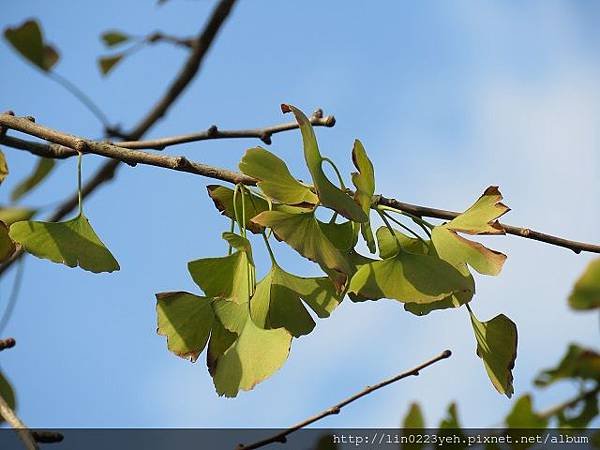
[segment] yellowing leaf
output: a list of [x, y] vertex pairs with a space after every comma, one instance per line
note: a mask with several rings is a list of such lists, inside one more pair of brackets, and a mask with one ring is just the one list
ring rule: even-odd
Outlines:
[[2, 183], [9, 173], [9, 171], [4, 154], [1, 150], [0, 153], [0, 184]]
[[487, 275], [498, 275], [500, 272], [506, 259], [506, 255], [488, 248], [479, 243], [463, 238], [445, 226], [436, 226], [432, 232], [432, 242], [439, 257], [457, 268], [463, 264], [468, 264], [479, 273]]
[[184, 292], [165, 292], [156, 294], [158, 324], [157, 333], [167, 337], [167, 344], [170, 351], [183, 358], [188, 359], [194, 363], [207, 344], [214, 322], [214, 315], [211, 303], [212, 299]]
[[82, 213], [76, 217], [64, 222], [23, 221], [12, 224], [9, 233], [11, 238], [18, 243], [29, 253], [40, 258], [46, 259], [72, 267], [78, 266], [85, 270], [97, 273], [102, 272], [111, 272], [119, 269], [119, 264], [110, 252], [95, 233], [88, 220]]
[[296, 180], [290, 173], [284, 161], [279, 158], [272, 153], [260, 147], [248, 149], [239, 164], [240, 170], [245, 174], [259, 180], [258, 185], [265, 194], [272, 199], [287, 204], [300, 204], [305, 203], [314, 204], [318, 203], [318, 197], [311, 191], [309, 187]]
[[[246, 228], [254, 233], [260, 233], [264, 229], [254, 223], [250, 220], [261, 212], [270, 210], [268, 202], [254, 194], [253, 193], [236, 196], [236, 207], [240, 215], [243, 207], [245, 208], [246, 218]], [[231, 219], [235, 219], [235, 212], [233, 204], [234, 191], [224, 186], [212, 185], [207, 186], [208, 192], [216, 207], [222, 214]]]
[[38, 158], [36, 166], [32, 174], [25, 179], [14, 188], [11, 194], [11, 200], [16, 201], [34, 188], [46, 178], [51, 172], [55, 165], [55, 160], [48, 158]]
[[490, 186], [485, 190], [483, 194], [471, 207], [461, 214], [445, 225], [448, 229], [469, 234], [505, 234], [504, 228], [496, 220], [510, 210], [507, 206], [501, 203], [502, 196], [497, 186]]
[[337, 307], [341, 300], [337, 294], [333, 284], [327, 277], [313, 278], [303, 278], [288, 273], [275, 264], [271, 270], [258, 284], [250, 303], [251, 316], [256, 325], [264, 329], [284, 328], [296, 337], [308, 334], [313, 330], [315, 323], [302, 303], [302, 298], [320, 318], [326, 318]]
[[352, 269], [341, 253], [323, 232], [313, 212], [293, 214], [280, 211], [266, 211], [253, 218], [254, 223], [261, 226], [271, 228], [277, 239], [284, 241], [304, 257], [316, 262], [325, 268], [334, 271], [336, 275], [333, 280], [339, 293], [346, 284], [348, 276]]
[[[362, 144], [359, 140], [355, 140], [352, 155], [353, 162], [358, 171], [352, 174], [352, 181], [356, 189], [354, 198], [369, 218], [371, 204], [375, 189], [374, 168]], [[369, 219], [361, 225], [361, 233], [371, 253], [376, 253], [375, 242]]]
[[125, 54], [120, 53], [115, 55], [99, 57], [98, 62], [98, 66], [102, 75], [106, 76], [109, 72], [113, 70], [116, 65], [124, 58]]
[[44, 43], [42, 32], [38, 23], [33, 20], [27, 20], [22, 25], [12, 28], [7, 28], [4, 32], [4, 36], [17, 52], [26, 59], [42, 70], [46, 72], [50, 71], [59, 59], [57, 51], [52, 47]]
[[322, 168], [323, 158], [320, 153], [312, 125], [302, 111], [291, 105], [283, 104], [281, 107], [283, 112], [292, 112], [298, 122], [303, 138], [304, 154], [307, 165], [312, 177], [315, 189], [320, 200], [323, 205], [336, 211], [340, 214], [349, 219], [358, 222], [366, 222], [368, 217], [359, 205], [352, 198], [329, 181]]
[[16, 250], [15, 245], [9, 235], [9, 228], [4, 222], [0, 221], [0, 262], [3, 262], [9, 258], [14, 252]]
[[600, 308], [600, 259], [596, 259], [590, 263], [584, 273], [577, 281], [572, 292], [569, 297], [568, 301], [571, 308], [578, 310], [590, 310]]
[[485, 368], [490, 379], [495, 388], [501, 393], [510, 398], [514, 392], [512, 370], [514, 366], [517, 354], [517, 329], [515, 324], [505, 315], [501, 314], [486, 322], [480, 322], [471, 311], [469, 311], [473, 328], [477, 343], [477, 355], [483, 360]]
[[538, 386], [544, 387], [554, 383], [559, 380], [568, 379], [593, 380], [600, 381], [600, 354], [591, 349], [584, 348], [575, 344], [571, 344], [563, 358], [555, 368], [546, 370], [540, 373], [534, 382]]
[[543, 429], [547, 427], [548, 419], [541, 417], [533, 411], [531, 395], [527, 394], [519, 398], [515, 403], [511, 411], [505, 420], [506, 424], [509, 428], [524, 429]]
[[120, 31], [116, 30], [110, 30], [102, 33], [101, 38], [106, 47], [112, 47], [128, 41], [130, 40], [130, 36]]

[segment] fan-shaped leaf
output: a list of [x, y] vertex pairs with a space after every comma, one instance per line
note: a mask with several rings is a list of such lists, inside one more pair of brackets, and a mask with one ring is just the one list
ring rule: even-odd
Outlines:
[[35, 256], [72, 267], [78, 266], [85, 270], [97, 273], [102, 272], [111, 272], [119, 269], [119, 264], [94, 231], [88, 220], [82, 213], [76, 217], [64, 222], [51, 222], [25, 221], [17, 222], [11, 225], [9, 234], [14, 241], [22, 245], [25, 250]]
[[[245, 195], [238, 195], [236, 198], [236, 205], [238, 212], [242, 212], [242, 206], [244, 206], [246, 214], [246, 228], [254, 233], [258, 233], [262, 232], [263, 228], [253, 223], [251, 219], [260, 213], [269, 210], [269, 206], [268, 202], [252, 193], [245, 193]], [[233, 205], [233, 190], [223, 186], [213, 185], [207, 186], [208, 192], [216, 207], [222, 214], [231, 219], [235, 220], [235, 211]]]
[[411, 403], [409, 410], [404, 418], [402, 428], [415, 429], [425, 428], [425, 422], [422, 411], [418, 403]]
[[480, 322], [471, 311], [469, 311], [473, 328], [477, 343], [477, 355], [483, 360], [485, 368], [492, 383], [498, 391], [510, 398], [514, 392], [512, 370], [514, 366], [517, 354], [517, 329], [515, 324], [505, 315], [501, 314], [486, 322]]
[[557, 381], [565, 379], [578, 379], [585, 380], [589, 379], [593, 380], [600, 381], [600, 354], [593, 350], [581, 347], [575, 344], [571, 344], [563, 358], [555, 368], [549, 369], [541, 372], [535, 380], [537, 386], [545, 387]]
[[451, 230], [471, 234], [505, 234], [504, 228], [496, 220], [511, 209], [501, 203], [502, 196], [497, 186], [490, 186], [485, 190], [483, 194], [471, 207], [448, 223], [447, 222], [446, 227]]
[[589, 264], [586, 270], [583, 274], [577, 281], [571, 294], [568, 301], [571, 308], [578, 310], [590, 310], [600, 308], [600, 259], [596, 259]]
[[130, 36], [127, 34], [117, 30], [110, 30], [102, 33], [101, 38], [105, 46], [110, 47], [116, 46], [130, 40]]
[[113, 70], [118, 63], [124, 58], [125, 54], [123, 53], [113, 55], [100, 57], [98, 60], [98, 66], [102, 75], [106, 76], [109, 72]]
[[[359, 140], [355, 140], [352, 155], [353, 162], [358, 171], [352, 174], [352, 181], [356, 189], [354, 197], [365, 213], [369, 218], [371, 204], [375, 189], [374, 168], [362, 144]], [[369, 219], [361, 225], [361, 233], [371, 253], [376, 253], [375, 242]]]
[[407, 252], [424, 255], [429, 254], [429, 246], [432, 242], [409, 237], [398, 230], [394, 230], [394, 236], [387, 227], [383, 226], [378, 229], [376, 233], [379, 249], [379, 254], [382, 259], [387, 259], [397, 254], [400, 250], [400, 248]]
[[38, 23], [34, 20], [27, 20], [22, 25], [12, 28], [7, 28], [4, 32], [5, 37], [13, 47], [17, 51], [26, 59], [42, 70], [46, 72], [50, 71], [59, 59], [57, 51], [52, 47], [44, 43], [42, 32]]
[[323, 158], [320, 153], [312, 125], [302, 111], [291, 105], [283, 104], [281, 107], [283, 112], [292, 112], [298, 122], [303, 138], [304, 151], [305, 159], [313, 180], [314, 186], [320, 200], [323, 205], [336, 211], [340, 214], [349, 219], [358, 222], [366, 222], [368, 217], [354, 199], [341, 190], [329, 181], [322, 168]]
[[547, 427], [548, 420], [540, 416], [533, 411], [531, 395], [527, 394], [519, 398], [515, 403], [511, 411], [505, 420], [506, 424], [509, 428], [526, 429], [543, 429]]
[[11, 194], [11, 200], [16, 201], [33, 189], [47, 177], [51, 172], [55, 165], [55, 160], [48, 158], [38, 158], [37, 163], [32, 174], [31, 174], [14, 188]]
[[318, 196], [312, 192], [309, 187], [301, 183], [294, 178], [289, 171], [284, 161], [279, 158], [272, 153], [260, 147], [248, 149], [239, 164], [240, 170], [245, 174], [259, 180], [258, 185], [265, 194], [272, 199], [287, 204], [300, 204], [305, 203], [314, 204], [318, 203]]

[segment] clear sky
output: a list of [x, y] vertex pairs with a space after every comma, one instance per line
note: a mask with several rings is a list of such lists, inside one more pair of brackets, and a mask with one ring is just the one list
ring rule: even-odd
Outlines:
[[[600, 38], [598, 3], [578, 1], [484, 2], [394, 2], [245, 0], [236, 7], [192, 85], [148, 137], [203, 130], [214, 123], [223, 128], [248, 128], [290, 120], [280, 114], [279, 103], [290, 102], [309, 112], [319, 106], [338, 118], [335, 128], [317, 130], [322, 150], [348, 174], [351, 169], [350, 151], [354, 138], [361, 138], [375, 166], [378, 192], [410, 202], [454, 210], [466, 209], [488, 185], [499, 185], [511, 210], [505, 221], [580, 240], [597, 242], [600, 217]], [[120, 273], [97, 275], [28, 257], [21, 296], [5, 334], [17, 338], [17, 348], [1, 354], [2, 369], [17, 388], [21, 417], [33, 427], [273, 427], [290, 425], [369, 385], [451, 348], [455, 356], [413, 378], [376, 393], [322, 423], [332, 427], [397, 427], [410, 401], [421, 400], [428, 423], [435, 426], [450, 401], [458, 400], [461, 420], [467, 426], [499, 425], [512, 403], [493, 389], [478, 358], [466, 310], [440, 311], [420, 319], [405, 312], [397, 301], [344, 303], [310, 335], [295, 341], [287, 364], [270, 379], [233, 399], [218, 398], [202, 359], [193, 365], [168, 353], [164, 338], [157, 336], [154, 293], [167, 290], [198, 291], [185, 270], [189, 259], [222, 255], [226, 248], [219, 236], [229, 225], [216, 213], [204, 187], [213, 181], [156, 168], [123, 166], [114, 182], [105, 186], [84, 203], [91, 224], [120, 261]], [[59, 48], [62, 57], [55, 70], [85, 90], [117, 124], [132, 127], [162, 93], [186, 57], [184, 50], [158, 44], [125, 60], [108, 78], [101, 78], [94, 59], [104, 51], [98, 36], [111, 27], [139, 35], [158, 30], [184, 36], [198, 32], [215, 2], [204, 0], [171, 0], [160, 8], [152, 0], [87, 2], [27, 0], [3, 5], [0, 26], [15, 25], [32, 16], [40, 19], [48, 40]], [[514, 372], [516, 397], [531, 390], [536, 372], [557, 362], [570, 342], [598, 345], [598, 316], [572, 313], [565, 304], [569, 291], [591, 256], [512, 237], [490, 237], [483, 241], [510, 256], [499, 278], [479, 277], [473, 308], [483, 321], [503, 312], [518, 324], [519, 348]], [[37, 117], [37, 122], [83, 136], [101, 137], [101, 125], [72, 96], [27, 64], [0, 41], [0, 109]], [[234, 168], [246, 148], [260, 143], [254, 140], [192, 143], [167, 150], [209, 164]], [[63, 161], [47, 182], [23, 201], [30, 206], [54, 205], [76, 188], [75, 160]], [[286, 159], [298, 177], [306, 179], [298, 131], [274, 136], [272, 150]], [[12, 174], [2, 186], [0, 200], [6, 204], [11, 188], [32, 169], [35, 159], [29, 154], [4, 148]], [[536, 393], [535, 407], [542, 409], [564, 400], [577, 391], [566, 382]], [[285, 268], [299, 274], [317, 273], [281, 244], [275, 248]], [[15, 272], [0, 281], [0, 302], [6, 304]], [[91, 174], [102, 158], [86, 155], [83, 174]], [[259, 275], [269, 269], [264, 251], [258, 250]]]

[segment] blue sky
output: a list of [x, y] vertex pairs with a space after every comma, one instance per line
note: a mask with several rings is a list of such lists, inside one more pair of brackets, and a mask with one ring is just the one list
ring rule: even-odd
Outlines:
[[[350, 151], [354, 138], [361, 138], [375, 166], [379, 192], [405, 201], [456, 210], [467, 208], [488, 185], [499, 185], [511, 210], [505, 221], [584, 241], [598, 242], [600, 153], [600, 60], [597, 4], [570, 1], [496, 2], [338, 2], [240, 1], [190, 88], [148, 137], [184, 133], [217, 125], [222, 128], [245, 128], [284, 122], [278, 104], [289, 101], [308, 112], [320, 106], [339, 120], [334, 128], [317, 130], [321, 148], [347, 174], [351, 169]], [[461, 420], [467, 426], [498, 425], [512, 403], [493, 389], [477, 356], [466, 311], [442, 311], [421, 319], [406, 313], [398, 302], [343, 303], [330, 319], [320, 321], [313, 334], [295, 341], [287, 364], [275, 376], [234, 400], [218, 398], [202, 361], [193, 365], [168, 353], [164, 339], [155, 334], [154, 293], [167, 290], [197, 290], [185, 270], [188, 260], [224, 254], [225, 247], [219, 236], [229, 225], [215, 212], [204, 188], [213, 181], [150, 167], [121, 167], [118, 178], [85, 201], [85, 211], [94, 227], [119, 260], [121, 272], [99, 276], [29, 257], [18, 307], [5, 333], [18, 339], [17, 349], [2, 354], [2, 368], [18, 390], [20, 416], [33, 427], [215, 427], [288, 426], [366, 386], [410, 367], [450, 347], [455, 354], [450, 360], [367, 398], [321, 424], [333, 427], [377, 427], [398, 425], [411, 400], [421, 401], [429, 424], [436, 425], [449, 401], [458, 400]], [[63, 2], [15, 1], [2, 8], [1, 28], [39, 17], [48, 40], [59, 48], [62, 58], [56, 70], [90, 94], [115, 123], [131, 128], [163, 92], [185, 58], [185, 51], [161, 44], [126, 59], [107, 79], [100, 76], [94, 59], [104, 52], [98, 36], [111, 27], [142, 35], [158, 29], [182, 36], [197, 33], [215, 2], [203, 0], [172, 0], [160, 8], [152, 1]], [[598, 324], [595, 315], [571, 313], [565, 303], [572, 284], [592, 257], [512, 237], [484, 238], [484, 242], [510, 256], [499, 278], [478, 277], [478, 294], [471, 304], [482, 321], [504, 312], [517, 323], [520, 341], [515, 371], [516, 396], [531, 391], [534, 374], [558, 361], [568, 343], [598, 344]], [[37, 117], [37, 122], [83, 136], [101, 136], [101, 126], [76, 100], [13, 53], [3, 40], [0, 44], [0, 109]], [[238, 140], [189, 144], [167, 150], [206, 163], [234, 169], [245, 149], [259, 142]], [[54, 204], [76, 188], [75, 160], [68, 160], [24, 203], [36, 206]], [[274, 136], [272, 150], [286, 159], [296, 176], [306, 179], [298, 132]], [[0, 195], [4, 204], [13, 185], [33, 167], [33, 156], [4, 148], [12, 172]], [[535, 406], [542, 409], [573, 395], [576, 388], [566, 382], [536, 394]], [[301, 274], [317, 273], [282, 245], [275, 248], [286, 269]], [[0, 301], [6, 303], [14, 274], [0, 281]], [[102, 158], [85, 156], [84, 174], [91, 174]], [[265, 253], [257, 248], [260, 274], [269, 269]]]

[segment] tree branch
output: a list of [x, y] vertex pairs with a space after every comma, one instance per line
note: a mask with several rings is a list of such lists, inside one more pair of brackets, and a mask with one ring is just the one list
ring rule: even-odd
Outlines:
[[[205, 176], [236, 184], [256, 185], [256, 180], [244, 174], [210, 166], [189, 160], [183, 156], [175, 156], [159, 155], [138, 150], [132, 150], [108, 143], [92, 141], [41, 126], [25, 118], [20, 118], [5, 114], [0, 114], [0, 128], [11, 128], [54, 143], [50, 145], [30, 142], [7, 136], [0, 141], [16, 148], [26, 150], [38, 155], [47, 157], [64, 158], [76, 155], [78, 151], [114, 158], [111, 163], [117, 164], [121, 161], [133, 166], [143, 164]], [[505, 224], [501, 224], [507, 234], [535, 240], [552, 245], [570, 249], [576, 253], [584, 251], [600, 254], [600, 245], [574, 241], [525, 228]], [[381, 196], [374, 196], [374, 204], [389, 206], [420, 217], [427, 217], [445, 220], [451, 220], [460, 214], [456, 212], [416, 205]], [[54, 221], [59, 220], [70, 211], [71, 203], [60, 210], [50, 219]], [[86, 184], [84, 191], [84, 196], [95, 187]], [[112, 172], [100, 173], [100, 180], [104, 176], [110, 176]], [[4, 265], [0, 270], [0, 275], [4, 269]], [[11, 263], [10, 259], [5, 265]]]
[[275, 442], [286, 443], [288, 435], [324, 418], [331, 415], [339, 414], [342, 408], [359, 399], [377, 390], [410, 376], [418, 376], [420, 371], [438, 362], [451, 356], [451, 350], [446, 350], [432, 359], [408, 371], [402, 373], [372, 386], [367, 387], [358, 393], [351, 396], [331, 407], [281, 432], [275, 435], [260, 441], [247, 445], [240, 444], [236, 450], [250, 450], [259, 448]]

